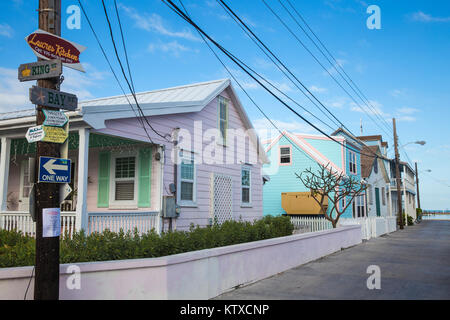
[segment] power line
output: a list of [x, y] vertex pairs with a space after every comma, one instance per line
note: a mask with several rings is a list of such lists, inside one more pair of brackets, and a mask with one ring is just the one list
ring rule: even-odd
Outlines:
[[135, 115], [138, 121], [140, 122], [150, 141], [151, 142], [153, 143], [152, 140], [149, 135], [145, 128], [143, 121], [139, 115], [137, 114], [128, 98], [128, 97], [119, 80], [105, 51], [97, 35], [85, 10], [83, 4], [82, 6], [81, 0], [77, 0], [83, 13], [87, 21], [90, 28], [93, 33], [96, 40], [101, 50], [103, 55], [106, 60], [109, 67], [113, 75], [123, 94]]
[[244, 26], [247, 31], [249, 31], [252, 36], [264, 47], [266, 51], [270, 53], [271, 56], [275, 58], [280, 65], [282, 65], [285, 70], [304, 88], [322, 107], [334, 118], [341, 124], [341, 126], [346, 128], [350, 132], [352, 131], [346, 127], [324, 104], [303, 84], [304, 83], [297, 78], [286, 66], [267, 46], [248, 26], [226, 3], [222, 0], [217, 0], [226, 7], [229, 12], [237, 19], [242, 26]]
[[[134, 99], [137, 107], [142, 117], [153, 132], [154, 132], [159, 136], [166, 140], [167, 140], [166, 135], [163, 135], [158, 132], [152, 127], [140, 106], [135, 93], [127, 77], [123, 66], [119, 55], [117, 49], [111, 25], [104, 0], [102, 0], [102, 3], [105, 15], [110, 33], [110, 35], [113, 45], [115, 54], [120, 66], [121, 71], [125, 80]], [[147, 134], [150, 140], [151, 140], [147, 132], [146, 130]]]
[[[170, 0], [162, 0], [169, 8], [200, 32], [229, 58], [240, 68], [255, 81], [269, 93], [277, 100], [309, 125], [327, 137], [331, 140], [347, 149], [358, 153], [363, 154], [360, 150], [354, 149], [345, 144], [341, 143], [330, 136], [323, 131], [301, 115], [281, 99], [268, 88], [250, 72], [240, 63], [236, 60], [238, 59], [226, 49], [209, 36], [209, 35], [193, 21], [175, 4]], [[374, 157], [380, 158], [375, 152], [371, 157], [376, 156]]]
[[[212, 47], [209, 44], [201, 32], [197, 30], [197, 31], [204, 42], [223, 67], [238, 85], [240, 88], [260, 112], [270, 123], [280, 134], [281, 136], [285, 136], [284, 132], [281, 131], [276, 125], [266, 114], [262, 109], [254, 100], [245, 89], [238, 80], [229, 69], [216, 53]], [[318, 162], [314, 159], [307, 153], [302, 150], [294, 143], [294, 147], [315, 162]], [[183, 8], [187, 16], [190, 17], [190, 16], [187, 10], [182, 1], [183, 0], [179, 0], [180, 4]]]
[[123, 46], [124, 51], [126, 59], [127, 66], [128, 72], [130, 79], [131, 85], [134, 92], [135, 90], [134, 84], [131, 72], [130, 63], [129, 65], [128, 55], [125, 42], [123, 33], [122, 26], [116, 0], [114, 0], [114, 3], [116, 15], [118, 22], [120, 30]]
[[[334, 81], [353, 101], [362, 111], [366, 113], [369, 118], [376, 123], [370, 115], [370, 114], [365, 111], [364, 109], [358, 102], [342, 85], [331, 73], [320, 61], [314, 54], [292, 30], [283, 20], [270, 6], [265, 0], [261, 0], [264, 4], [269, 10], [291, 34], [301, 45], [313, 58], [328, 74]], [[380, 127], [380, 128], [386, 132], [387, 132], [384, 128]], [[334, 64], [331, 65], [334, 67]], [[219, 0], [222, 1], [224, 0]]]
[[[306, 94], [302, 88], [296, 83], [278, 63], [274, 61], [274, 58], [268, 54], [256, 40], [250, 34], [236, 19], [224, 6], [222, 3], [216, 0], [223, 9], [230, 17], [244, 32], [255, 44], [270, 60], [286, 77], [303, 95], [308, 98], [310, 102], [314, 104], [314, 106], [328, 118], [331, 122], [339, 127], [339, 124], [334, 120], [326, 113], [319, 106], [310, 96]], [[314, 115], [304, 107], [300, 106], [302, 108], [307, 112], [323, 123], [324, 122]], [[274, 86], [274, 88], [284, 95], [286, 96], [284, 93]], [[296, 101], [288, 97], [292, 101], [298, 105], [300, 105]], [[326, 124], [331, 130], [336, 130], [327, 124]]]
[[[392, 129], [388, 124], [385, 119], [381, 117], [381, 114], [379, 114], [374, 106], [370, 102], [370, 101], [351, 78], [345, 71], [344, 69], [327, 48], [312, 29], [302, 16], [292, 4], [289, 0], [287, 0], [288, 3], [294, 11], [300, 18], [314, 36], [325, 50], [328, 54], [334, 61], [335, 63], [331, 62], [328, 58], [319, 47], [316, 43], [309, 35], [306, 31], [298, 22], [292, 15], [288, 9], [284, 6], [281, 0], [278, 0], [283, 7], [289, 14], [296, 23], [301, 29], [308, 37], [322, 54], [352, 89], [354, 92], [355, 90], [346, 80], [336, 67], [337, 66], [346, 76], [356, 89], [361, 95], [357, 94], [360, 99], [365, 103], [371, 106], [372, 110], [374, 113], [388, 129], [390, 132]], [[366, 102], [361, 97], [361, 96], [365, 98]]]

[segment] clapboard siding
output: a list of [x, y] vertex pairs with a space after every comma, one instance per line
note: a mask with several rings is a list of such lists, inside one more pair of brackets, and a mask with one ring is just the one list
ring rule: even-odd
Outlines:
[[[241, 207], [241, 164], [236, 162], [236, 158], [248, 161], [252, 158], [257, 160], [256, 145], [246, 138], [245, 149], [236, 151], [238, 140], [246, 137], [240, 136], [235, 140], [233, 152], [233, 164], [226, 164], [227, 154], [232, 150], [230, 146], [226, 147], [214, 145], [222, 150], [222, 163], [206, 164], [214, 158], [204, 150], [212, 142], [204, 140], [201, 145], [203, 163], [197, 164], [197, 200], [196, 207], [182, 207], [180, 215], [176, 222], [177, 229], [187, 229], [191, 223], [202, 226], [209, 224], [211, 194], [210, 185], [211, 173], [227, 175], [232, 177], [233, 207], [233, 215], [235, 219], [251, 220], [260, 218], [262, 214], [262, 182], [261, 163], [258, 161], [251, 166], [251, 181], [252, 187], [251, 191], [252, 207]], [[154, 116], [147, 118], [151, 125], [158, 133], [171, 136], [176, 128], [187, 130], [191, 136], [191, 150], [196, 149], [193, 138], [200, 139], [208, 129], [218, 129], [218, 100], [216, 96], [201, 112], [196, 112], [168, 115]], [[100, 133], [110, 134], [148, 142], [148, 138], [140, 123], [134, 118], [106, 120], [106, 128], [98, 131]], [[165, 140], [148, 128], [148, 133], [153, 142], [165, 146], [163, 194], [169, 196], [169, 185], [174, 182], [174, 163], [172, 159], [173, 143]], [[230, 99], [228, 118], [228, 128], [246, 130], [237, 110]], [[153, 186], [158, 184], [156, 176], [152, 171], [152, 208], [156, 197]], [[93, 175], [96, 170], [95, 161], [93, 154], [90, 160], [89, 175]], [[88, 196], [88, 206], [95, 209], [96, 191], [93, 195]], [[220, 94], [225, 97], [230, 98], [227, 89]], [[94, 192], [96, 182], [89, 184]], [[193, 129], [201, 123], [201, 131]]]

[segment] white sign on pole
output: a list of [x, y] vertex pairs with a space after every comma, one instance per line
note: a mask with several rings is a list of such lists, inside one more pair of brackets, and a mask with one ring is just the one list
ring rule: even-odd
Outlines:
[[30, 143], [41, 141], [45, 136], [45, 132], [43, 126], [37, 126], [29, 128], [26, 134], [26, 138], [29, 144]]
[[60, 236], [61, 231], [60, 212], [60, 208], [44, 208], [43, 210], [42, 208], [43, 226], [43, 237], [56, 237]]
[[44, 115], [45, 115], [45, 119], [43, 125], [47, 126], [51, 126], [62, 127], [67, 123], [68, 119], [64, 112], [51, 110], [43, 109]]

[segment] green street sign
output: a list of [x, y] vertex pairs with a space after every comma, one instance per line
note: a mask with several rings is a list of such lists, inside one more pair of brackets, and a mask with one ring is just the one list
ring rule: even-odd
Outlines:
[[59, 77], [62, 73], [62, 65], [61, 60], [55, 59], [54, 60], [42, 61], [20, 65], [18, 71], [18, 78], [20, 82], [29, 81], [43, 79]]
[[78, 100], [76, 96], [72, 94], [59, 91], [51, 89], [34, 86], [30, 90], [30, 101], [34, 104], [46, 107], [50, 107], [72, 111], [76, 110], [78, 104]]
[[44, 109], [43, 112], [45, 116], [45, 119], [43, 124], [44, 126], [48, 126], [63, 127], [68, 121], [68, 117], [63, 113], [65, 112], [50, 110]]

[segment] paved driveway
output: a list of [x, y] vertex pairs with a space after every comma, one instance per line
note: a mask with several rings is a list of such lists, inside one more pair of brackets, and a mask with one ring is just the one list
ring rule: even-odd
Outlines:
[[[372, 239], [361, 244], [341, 251], [247, 286], [222, 295], [215, 298], [236, 300], [253, 299], [281, 300], [292, 299], [450, 299], [450, 221], [423, 221], [422, 223], [378, 238]], [[376, 265], [380, 267], [381, 275], [381, 289], [368, 290], [367, 285], [367, 280], [370, 274], [366, 273], [369, 265]]]

